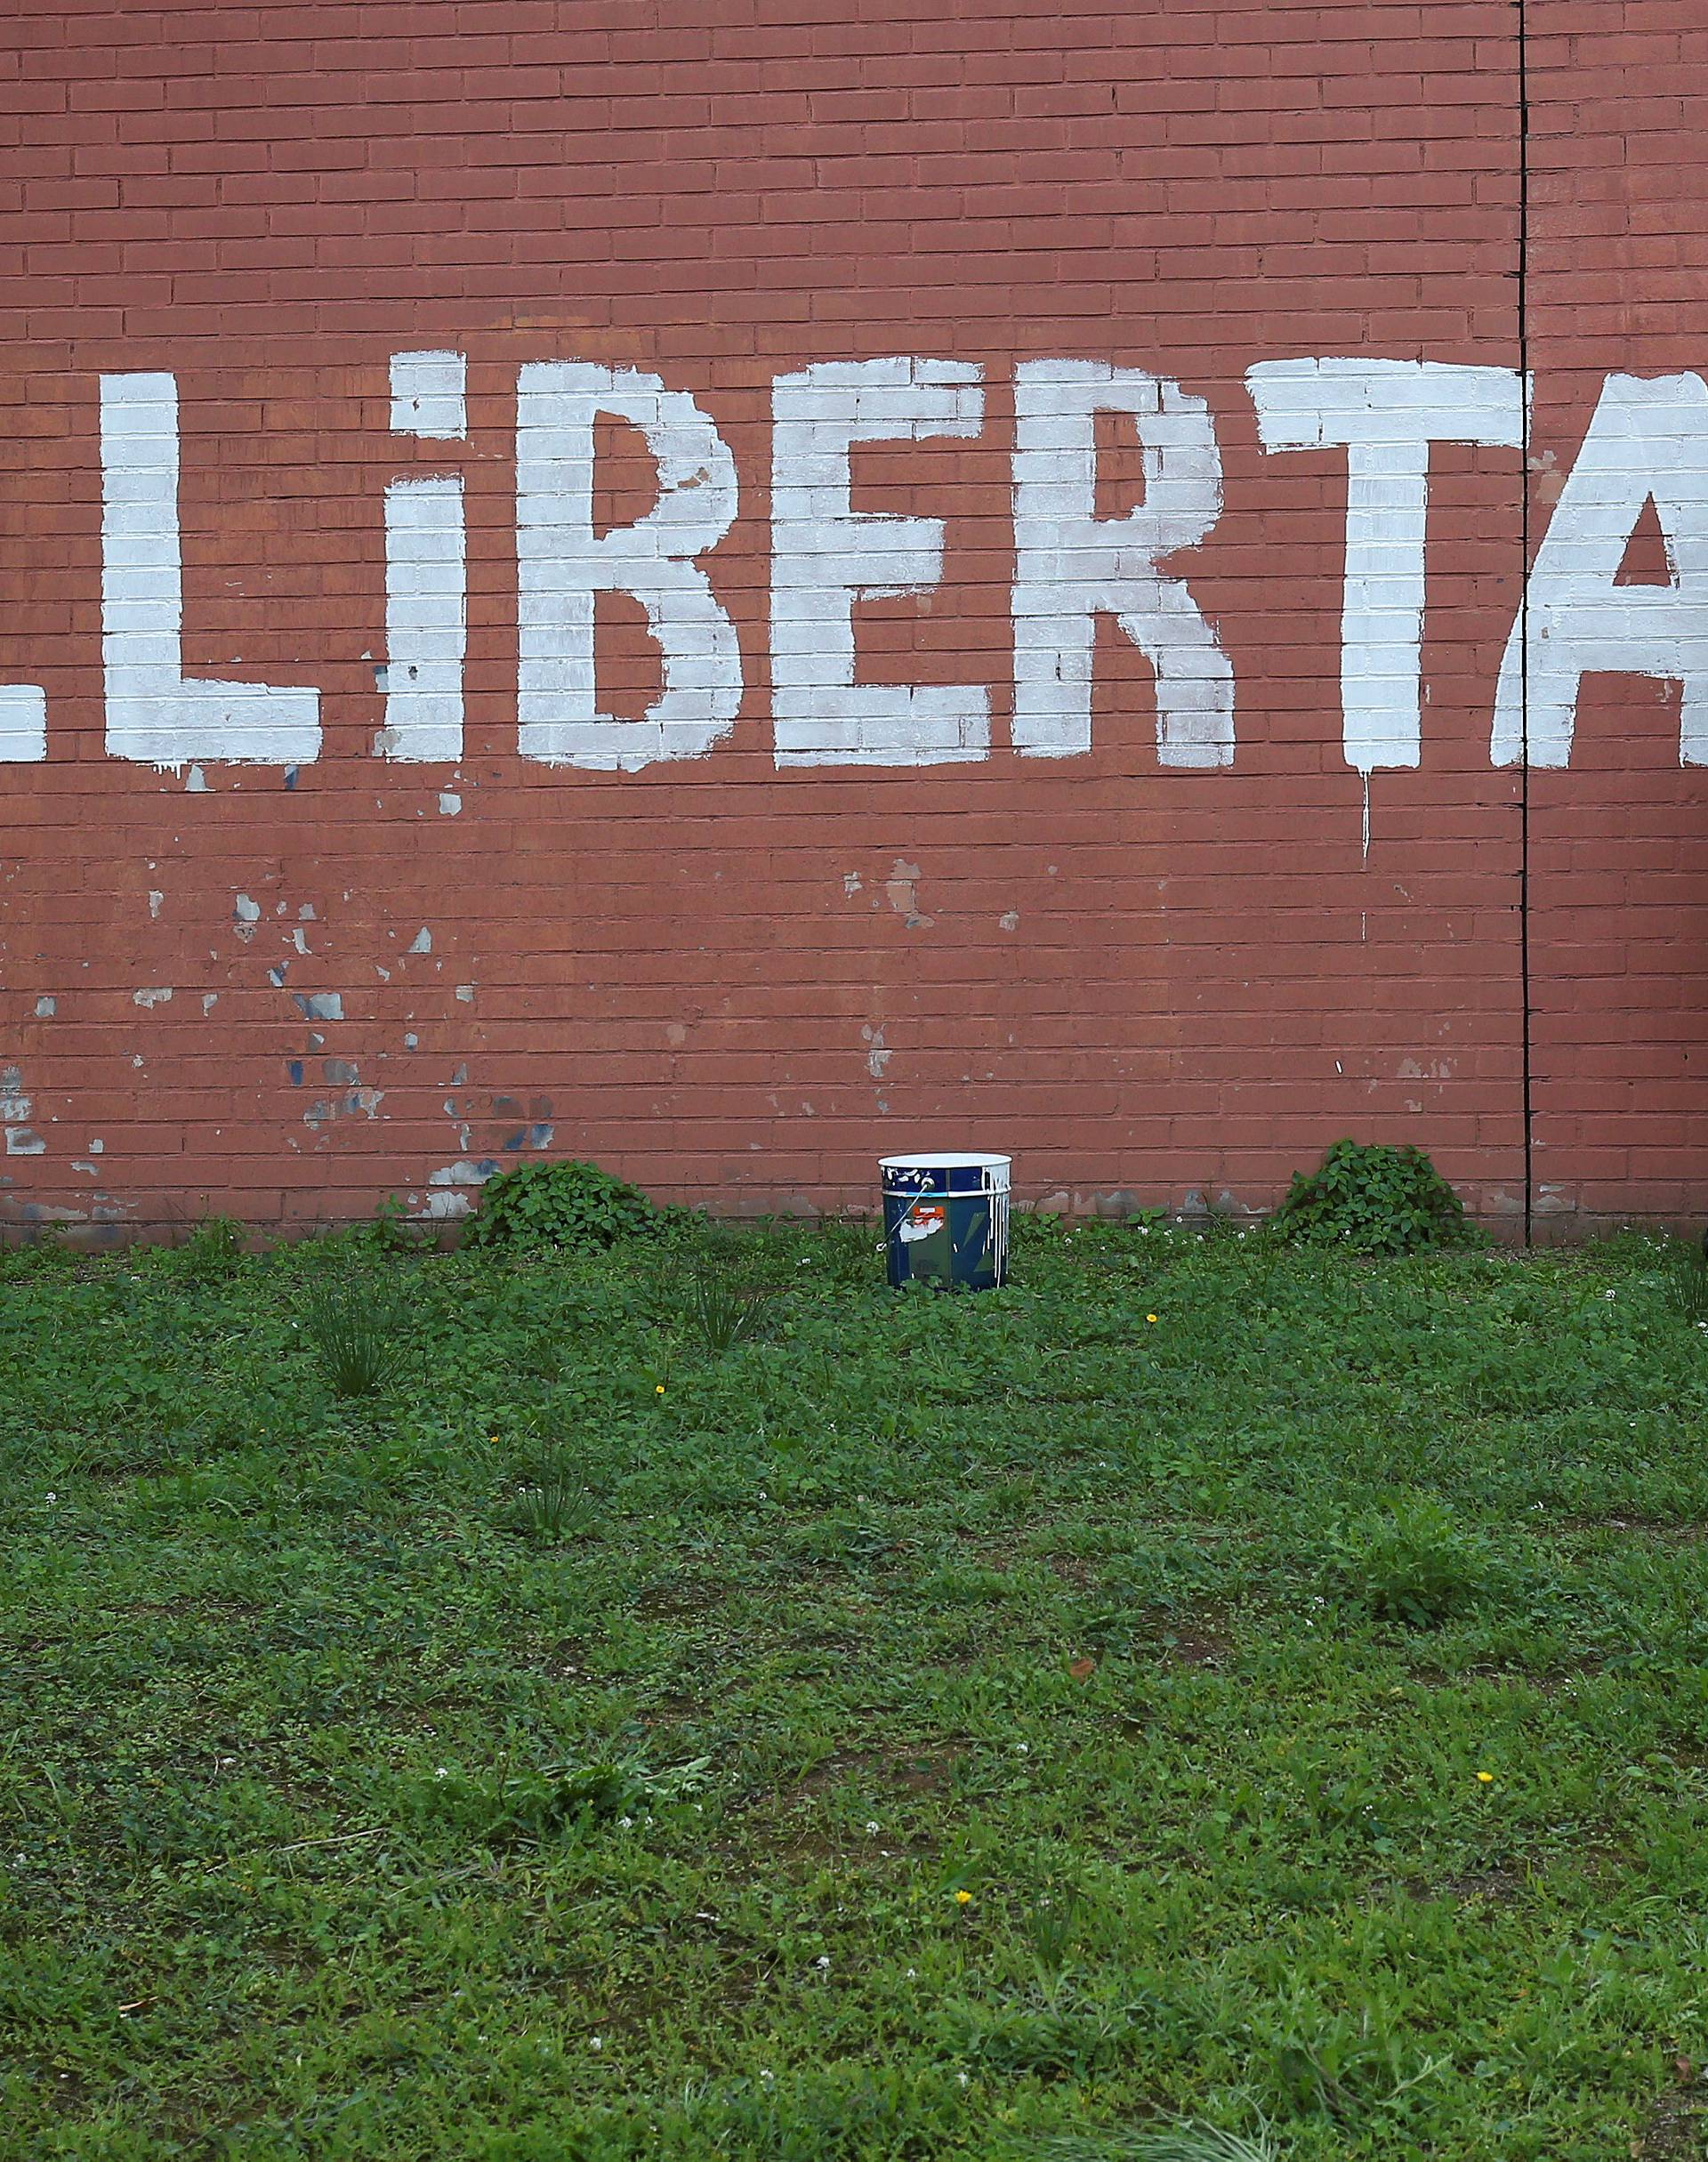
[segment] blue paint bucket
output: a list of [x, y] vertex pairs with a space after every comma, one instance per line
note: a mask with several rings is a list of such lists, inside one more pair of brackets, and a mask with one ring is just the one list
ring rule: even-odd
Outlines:
[[992, 1288], [1003, 1284], [1007, 1274], [1011, 1159], [1008, 1156], [954, 1152], [927, 1152], [880, 1158], [889, 1284], [893, 1287], [922, 1280], [957, 1289]]

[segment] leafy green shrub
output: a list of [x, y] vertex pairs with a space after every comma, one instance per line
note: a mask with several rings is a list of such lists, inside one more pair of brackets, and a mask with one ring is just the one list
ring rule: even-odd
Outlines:
[[605, 1249], [625, 1238], [658, 1235], [665, 1227], [668, 1215], [637, 1189], [587, 1162], [569, 1160], [526, 1163], [488, 1180], [479, 1209], [465, 1229], [463, 1244], [474, 1247], [533, 1250], [551, 1247], [571, 1250]]
[[377, 1392], [393, 1378], [402, 1358], [406, 1311], [400, 1297], [360, 1277], [313, 1286], [302, 1309], [302, 1329], [326, 1381], [338, 1398], [353, 1399]]
[[1490, 1584], [1494, 1566], [1487, 1545], [1480, 1536], [1462, 1528], [1451, 1511], [1430, 1496], [1418, 1496], [1354, 1520], [1333, 1543], [1332, 1574], [1341, 1594], [1379, 1618], [1416, 1628], [1437, 1628], [1455, 1614], [1475, 1605]]
[[1363, 1254], [1400, 1255], [1465, 1242], [1472, 1236], [1458, 1196], [1436, 1170], [1427, 1154], [1414, 1146], [1363, 1145], [1345, 1138], [1332, 1146], [1316, 1173], [1295, 1174], [1288, 1192], [1270, 1220], [1270, 1229], [1285, 1239], [1317, 1245], [1342, 1244]]

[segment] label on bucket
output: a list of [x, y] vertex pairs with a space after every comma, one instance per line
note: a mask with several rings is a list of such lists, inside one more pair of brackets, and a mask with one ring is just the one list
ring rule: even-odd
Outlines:
[[923, 1204], [914, 1206], [899, 1226], [898, 1236], [904, 1243], [910, 1244], [924, 1239], [945, 1229], [947, 1221], [946, 1208], [940, 1205]]

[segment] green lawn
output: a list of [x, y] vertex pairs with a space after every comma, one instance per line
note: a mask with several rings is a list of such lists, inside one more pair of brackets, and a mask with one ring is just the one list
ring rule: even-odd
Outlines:
[[[1012, 1287], [972, 1299], [886, 1292], [869, 1233], [846, 1226], [631, 1243], [597, 1259], [394, 1256], [352, 1238], [222, 1264], [218, 1252], [1, 1259], [0, 2157], [503, 2158], [503, 2162], [1208, 2154], [1569, 2162], [1704, 2153], [1708, 1990], [1708, 1339], [1672, 1296], [1668, 1252], [1646, 1240], [1530, 1260], [1498, 1253], [1375, 1264], [1279, 1252], [1261, 1238], [1022, 1222]], [[402, 1300], [397, 1375], [375, 1396], [336, 1399], [310, 1340], [316, 1286], [359, 1271]], [[683, 1286], [696, 1245], [726, 1277], [781, 1286], [758, 1337], [711, 1351]], [[1186, 2118], [1243, 2134], [1250, 2150], [1156, 2144]]]

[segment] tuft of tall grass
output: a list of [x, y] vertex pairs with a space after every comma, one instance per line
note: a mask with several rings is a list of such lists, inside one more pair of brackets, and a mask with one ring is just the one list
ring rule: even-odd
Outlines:
[[379, 1392], [395, 1377], [402, 1361], [407, 1314], [401, 1296], [366, 1279], [351, 1277], [312, 1287], [303, 1305], [301, 1326], [325, 1380], [338, 1399], [357, 1399]]
[[1671, 1262], [1668, 1286], [1670, 1303], [1687, 1323], [1700, 1327], [1708, 1324], [1708, 1257], [1697, 1245], [1680, 1243]]
[[568, 1453], [554, 1449], [526, 1466], [509, 1515], [512, 1527], [528, 1537], [553, 1542], [582, 1534], [592, 1525], [595, 1511], [594, 1499]]
[[682, 1287], [675, 1305], [676, 1322], [712, 1356], [721, 1357], [740, 1343], [753, 1339], [762, 1331], [778, 1295], [772, 1287], [752, 1289], [738, 1287], [719, 1275], [702, 1270], [690, 1276]]

